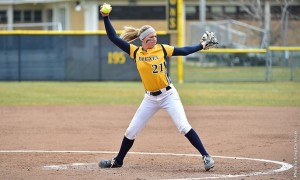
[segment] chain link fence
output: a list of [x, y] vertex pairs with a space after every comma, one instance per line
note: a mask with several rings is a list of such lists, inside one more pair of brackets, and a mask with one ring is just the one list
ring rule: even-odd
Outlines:
[[[266, 49], [264, 48], [265, 44], [266, 34], [263, 29], [240, 22], [232, 20], [219, 21], [202, 25], [198, 23], [190, 24], [189, 29], [189, 44], [197, 44], [205, 30], [213, 31], [217, 36], [220, 43], [217, 48], [209, 50], [203, 50], [198, 53], [191, 54], [185, 58], [184, 65], [184, 82], [215, 82], [238, 81], [293, 81], [300, 81], [300, 47], [280, 47], [282, 48], [271, 47]], [[176, 70], [173, 70], [173, 79], [177, 79], [177, 74]], [[175, 69], [176, 62], [171, 66]]]

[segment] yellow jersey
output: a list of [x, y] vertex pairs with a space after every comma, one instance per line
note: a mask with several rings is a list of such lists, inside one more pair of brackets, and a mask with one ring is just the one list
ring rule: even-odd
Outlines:
[[132, 44], [130, 44], [130, 56], [135, 62], [139, 73], [143, 84], [146, 91], [156, 91], [164, 88], [171, 84], [171, 80], [167, 71], [167, 65], [166, 61], [168, 60], [168, 57], [171, 57], [173, 53], [175, 47], [167, 45], [157, 44], [151, 49], [146, 50], [148, 51], [144, 51], [141, 46], [139, 47]]

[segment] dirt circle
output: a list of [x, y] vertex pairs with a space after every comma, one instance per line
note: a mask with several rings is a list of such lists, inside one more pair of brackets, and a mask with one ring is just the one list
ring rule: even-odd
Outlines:
[[[238, 157], [214, 156], [215, 160], [216, 158], [218, 162], [222, 162], [218, 159], [226, 159], [226, 161], [233, 161], [232, 163], [236, 164], [235, 168], [243, 167], [249, 169], [245, 171], [241, 169], [235, 169], [236, 173], [232, 174], [227, 172], [233, 172], [232, 170], [226, 171], [225, 174], [208, 174], [203, 173], [200, 177], [199, 172], [196, 171], [196, 174], [191, 173], [185, 174], [183, 173], [179, 175], [177, 174], [173, 177], [175, 175], [169, 174], [165, 174], [166, 177], [162, 177], [161, 173], [155, 172], [153, 173], [157, 175], [156, 179], [167, 179], [170, 177], [178, 179], [189, 179], [191, 178], [196, 179], [200, 179], [223, 178], [249, 177], [253, 176], [275, 174], [275, 173], [287, 171], [293, 167], [292, 165], [287, 163], [269, 160]], [[55, 170], [53, 171], [62, 170], [71, 170], [69, 169], [78, 170], [95, 170], [99, 169], [98, 162], [94, 163], [80, 163], [76, 163], [55, 165], [50, 165], [44, 166], [44, 170]], [[134, 152], [129, 153], [133, 155], [138, 155], [153, 156], [157, 159], [157, 156], [165, 156], [162, 158], [166, 158], [166, 156], [172, 156], [184, 158], [189, 159], [187, 158], [201, 157], [197, 154], [185, 154], [163, 153], [156, 153]], [[81, 153], [92, 154], [90, 153], [97, 154], [109, 154], [110, 152], [104, 151], [103, 152], [99, 151], [67, 151], [64, 153]], [[47, 151], [41, 152], [42, 153], [63, 153], [60, 151]], [[250, 168], [255, 164], [257, 164], [257, 169]], [[263, 172], [262, 169], [267, 169]], [[150, 160], [152, 161], [155, 159], [153, 158]], [[111, 152], [111, 154], [116, 154], [112, 152]], [[254, 172], [249, 172], [252, 170]], [[33, 153], [36, 151], [32, 151]], [[189, 160], [192, 161], [192, 159]], [[240, 172], [240, 174], [237, 173]]]

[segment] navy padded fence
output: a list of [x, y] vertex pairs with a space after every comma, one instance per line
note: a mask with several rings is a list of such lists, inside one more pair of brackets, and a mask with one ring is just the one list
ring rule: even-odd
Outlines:
[[[5, 81], [45, 81], [49, 80], [58, 81], [108, 81], [113, 80], [120, 81], [141, 80], [134, 63], [127, 54], [111, 43], [105, 34], [73, 34], [75, 35], [57, 34], [52, 35], [44, 34], [39, 35], [25, 34], [8, 34], [6, 35], [0, 34], [0, 80]], [[169, 35], [158, 35], [159, 43], [169, 44]], [[136, 45], [140, 45], [138, 41]]]

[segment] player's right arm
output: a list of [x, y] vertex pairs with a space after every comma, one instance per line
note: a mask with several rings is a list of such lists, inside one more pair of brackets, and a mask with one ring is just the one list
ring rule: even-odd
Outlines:
[[117, 34], [115, 30], [110, 21], [109, 16], [103, 16], [105, 27], [108, 37], [113, 43], [125, 52], [130, 55], [130, 44], [126, 41], [120, 38]]

